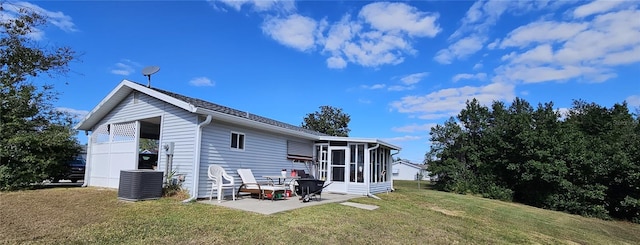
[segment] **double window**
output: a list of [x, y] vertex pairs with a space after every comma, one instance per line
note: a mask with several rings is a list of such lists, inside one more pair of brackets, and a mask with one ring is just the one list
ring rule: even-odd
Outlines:
[[245, 148], [245, 135], [242, 133], [235, 132], [231, 132], [231, 146], [230, 144], [231, 149], [242, 150], [246, 149]]

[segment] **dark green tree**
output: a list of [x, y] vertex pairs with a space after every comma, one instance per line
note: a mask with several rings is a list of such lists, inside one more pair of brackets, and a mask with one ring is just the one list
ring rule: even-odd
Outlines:
[[313, 113], [309, 113], [304, 119], [304, 121], [301, 126], [304, 128], [327, 134], [333, 136], [340, 136], [347, 137], [350, 131], [348, 125], [350, 121], [350, 117], [348, 114], [344, 113], [342, 109], [330, 106], [319, 106], [320, 110]]
[[52, 103], [58, 98], [58, 94], [50, 84], [40, 85], [44, 82], [35, 82], [47, 74], [50, 78], [68, 71], [68, 64], [74, 57], [75, 53], [68, 47], [52, 48], [54, 49], [40, 47], [37, 42], [29, 38], [30, 33], [41, 29], [47, 23], [44, 17], [30, 10], [22, 9], [17, 16], [0, 20], [0, 190], [9, 190], [26, 188], [58, 174], [64, 170], [65, 162], [74, 156], [80, 149], [79, 145], [74, 136], [76, 132], [72, 129], [72, 120], [69, 115], [55, 109]]
[[637, 115], [630, 113], [626, 103], [616, 104], [610, 108], [577, 100], [564, 119], [553, 108], [553, 102], [540, 104], [535, 108], [523, 99], [517, 98], [507, 107], [501, 102], [493, 102], [490, 109], [479, 104], [477, 100], [468, 101], [465, 107], [456, 118], [451, 118], [442, 125], [438, 125], [431, 130], [431, 150], [424, 156], [429, 169], [437, 178], [435, 186], [442, 190], [460, 193], [473, 193], [496, 199], [511, 200], [539, 207], [594, 217], [624, 219], [640, 223], [640, 123]]

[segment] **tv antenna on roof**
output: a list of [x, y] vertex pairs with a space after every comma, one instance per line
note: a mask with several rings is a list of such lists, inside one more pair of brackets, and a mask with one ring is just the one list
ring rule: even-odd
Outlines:
[[143, 75], [148, 77], [148, 83], [147, 87], [148, 87], [152, 86], [150, 85], [151, 75], [154, 74], [160, 70], [161, 69], [157, 66], [148, 66], [142, 69], [142, 73]]

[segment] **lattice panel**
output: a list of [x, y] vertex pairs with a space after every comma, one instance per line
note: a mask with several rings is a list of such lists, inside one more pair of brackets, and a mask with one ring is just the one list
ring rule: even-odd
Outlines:
[[133, 141], [135, 140], [136, 132], [136, 122], [134, 122], [136, 121], [132, 122], [113, 124], [111, 128], [112, 138], [112, 142], [128, 142]]
[[92, 142], [95, 143], [105, 143], [109, 142], [109, 135], [108, 124], [106, 124], [99, 126], [92, 134]]

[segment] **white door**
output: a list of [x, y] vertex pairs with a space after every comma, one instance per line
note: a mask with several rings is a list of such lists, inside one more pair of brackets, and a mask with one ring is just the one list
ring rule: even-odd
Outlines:
[[[349, 156], [349, 147], [342, 147], [330, 146], [329, 149], [329, 176], [328, 180], [331, 184], [326, 187], [327, 191], [346, 193], [347, 191], [348, 171], [347, 160], [347, 156]], [[325, 186], [330, 183], [325, 182]]]

